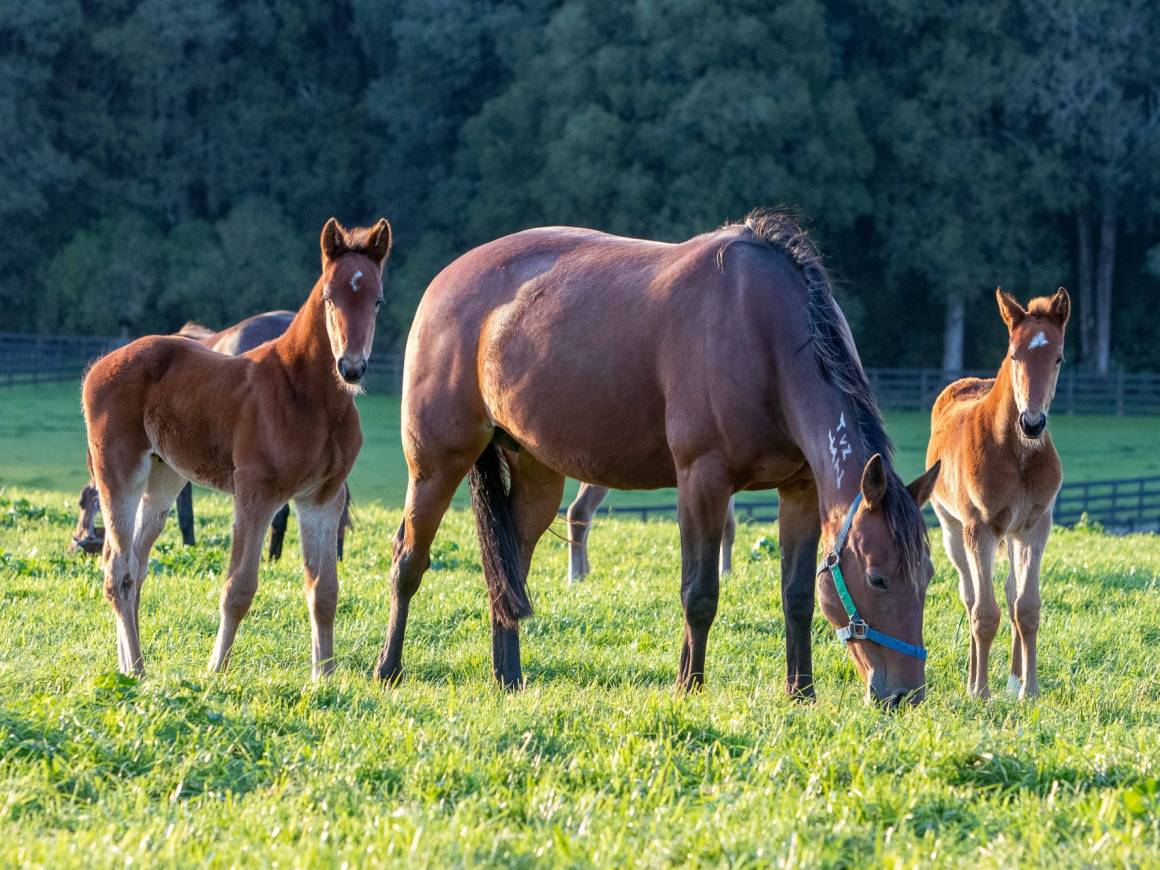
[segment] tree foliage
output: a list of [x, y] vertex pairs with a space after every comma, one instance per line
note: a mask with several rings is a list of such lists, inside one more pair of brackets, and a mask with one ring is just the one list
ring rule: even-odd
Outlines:
[[990, 297], [998, 283], [1024, 297], [1073, 286], [1079, 321], [1091, 327], [1069, 356], [1099, 365], [1101, 303], [1108, 335], [1106, 364], [1160, 369], [1160, 345], [1147, 315], [1160, 283], [1158, 144], [1160, 63], [1148, 47], [1160, 37], [1160, 10], [1144, 0], [987, 0], [966, 6], [946, 0], [778, 0], [643, 0], [615, 5], [591, 0], [427, 0], [231, 3], [214, 0], [115, 0], [101, 4], [32, 0], [0, 5], [0, 329], [101, 333], [167, 331], [192, 318], [217, 326], [260, 310], [297, 305], [317, 272], [317, 230], [331, 213], [350, 223], [389, 216], [397, 236], [381, 342], [400, 345], [421, 291], [442, 266], [472, 245], [527, 226], [564, 223], [669, 240], [687, 238], [762, 205], [792, 204], [811, 217], [868, 363], [935, 365], [954, 356], [955, 317], [962, 323], [961, 363], [992, 366], [1004, 339]]

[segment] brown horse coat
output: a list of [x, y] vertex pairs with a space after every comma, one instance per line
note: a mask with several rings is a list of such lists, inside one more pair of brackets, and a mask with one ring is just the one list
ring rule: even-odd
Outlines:
[[[865, 497], [842, 558], [843, 569], [867, 620], [900, 637], [920, 644], [923, 597], [931, 571], [924, 528], [915, 501], [925, 500], [934, 475], [921, 478], [908, 492], [889, 465], [890, 445], [825, 271], [804, 233], [785, 214], [757, 213], [745, 222], [674, 245], [562, 227], [527, 230], [478, 247], [452, 263], [427, 288], [407, 340], [401, 432], [410, 475], [407, 500], [393, 562], [391, 619], [377, 671], [385, 680], [399, 677], [406, 619], [442, 515], [464, 475], [471, 477], [491, 599], [494, 675], [507, 686], [522, 681], [517, 620], [531, 612], [524, 585], [536, 542], [556, 516], [565, 475], [606, 487], [639, 490], [677, 485], [682, 546], [681, 600], [686, 614], [678, 681], [689, 688], [702, 684], [707, 635], [717, 609], [719, 552], [730, 495], [742, 489], [780, 489], [789, 692], [813, 694], [810, 639], [817, 546], [823, 528], [831, 541], [860, 489]], [[886, 700], [920, 696], [925, 676], [921, 662], [867, 643], [849, 645], [870, 692]], [[845, 618], [827, 571], [819, 584], [824, 612], [834, 621]]]
[[314, 641], [312, 648], [315, 676], [332, 669], [333, 619], [337, 601], [336, 534], [343, 504], [342, 487], [363, 442], [353, 397], [373, 341], [374, 314], [381, 300], [381, 269], [390, 247], [390, 231], [385, 219], [371, 229], [346, 231], [332, 219], [322, 231], [322, 275], [283, 336], [238, 357], [225, 356], [184, 337], [154, 336], [140, 339], [99, 359], [84, 379], [83, 398], [91, 467], [106, 515], [105, 591], [117, 617], [119, 663], [125, 673], [143, 669], [137, 623], [140, 590], [150, 550], [178, 492], [189, 479], [235, 496], [235, 520], [230, 568], [221, 600], [221, 624], [210, 666], [215, 671], [225, 668], [237, 628], [256, 591], [262, 536], [278, 507], [292, 498], [298, 508]]
[[960, 594], [971, 621], [971, 640], [968, 667], [968, 693], [981, 698], [989, 695], [987, 672], [989, 653], [1000, 619], [992, 584], [994, 555], [1005, 538], [1011, 563], [1005, 591], [1013, 630], [1013, 648], [1008, 689], [1024, 697], [1037, 694], [1037, 634], [1040, 617], [1039, 569], [1051, 526], [1053, 504], [1062, 482], [1061, 462], [1047, 430], [1047, 416], [1063, 356], [1065, 331], [1070, 309], [1068, 293], [1062, 288], [1053, 297], [1033, 299], [1025, 310], [1013, 297], [998, 290], [996, 296], [1009, 336], [1008, 352], [994, 379], [963, 379], [949, 385], [937, 399], [932, 412], [927, 462], [941, 461], [942, 469], [932, 500], [942, 528], [945, 549], [960, 575]]

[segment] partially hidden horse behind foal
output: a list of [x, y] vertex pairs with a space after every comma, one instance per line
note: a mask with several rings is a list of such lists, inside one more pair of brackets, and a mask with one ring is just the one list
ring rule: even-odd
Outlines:
[[[587, 547], [588, 538], [594, 516], [609, 492], [608, 488], [582, 482], [576, 496], [567, 509], [566, 514], [568, 533], [569, 557], [568, 582], [576, 582], [587, 576], [591, 571]], [[728, 504], [719, 557], [719, 573], [723, 575], [732, 572], [732, 551], [736, 528], [736, 520], [732, 496]]]
[[[198, 341], [213, 350], [232, 356], [237, 356], [283, 334], [296, 314], [291, 311], [270, 311], [249, 317], [230, 327], [216, 332], [198, 323], [188, 322], [175, 334]], [[92, 554], [103, 550], [104, 529], [95, 525], [100, 509], [99, 496], [94, 482], [90, 480], [80, 494], [78, 523], [68, 548]], [[195, 525], [191, 484], [187, 483], [178, 495], [176, 502], [178, 526], [185, 546], [194, 546], [196, 542]], [[275, 562], [281, 557], [290, 508], [287, 503], [278, 511], [271, 524], [268, 557]], [[349, 509], [350, 499], [349, 488], [344, 484], [346, 503], [338, 532], [337, 549], [339, 561], [343, 558], [345, 533], [352, 525]]]
[[336, 537], [343, 506], [344, 483], [362, 445], [362, 435], [354, 400], [372, 347], [376, 311], [382, 303], [382, 268], [390, 250], [391, 232], [385, 219], [369, 229], [346, 230], [332, 218], [321, 231], [322, 274], [284, 335], [238, 357], [225, 356], [183, 337], [150, 336], [104, 356], [87, 372], [82, 391], [91, 467], [106, 515], [105, 592], [116, 616], [119, 668], [126, 673], [143, 672], [138, 623], [140, 595], [150, 551], [181, 488], [189, 479], [234, 494], [235, 508], [230, 566], [220, 601], [221, 621], [208, 668], [216, 672], [226, 668], [238, 626], [255, 594], [264, 531], [280, 506], [292, 498], [299, 516], [308, 608], [311, 616], [313, 673], [316, 678], [333, 670], [333, 624], [338, 595]]
[[[810, 632], [817, 574], [823, 612], [841, 631], [870, 694], [888, 703], [923, 696], [922, 611], [932, 565], [919, 505], [929, 496], [937, 468], [905, 487], [891, 467], [891, 447], [844, 318], [832, 297], [829, 278], [806, 234], [784, 214], [760, 212], [739, 223], [677, 245], [616, 237], [589, 230], [553, 226], [521, 232], [476, 248], [452, 263], [428, 286], [412, 326], [406, 349], [401, 424], [410, 483], [392, 562], [390, 623], [376, 670], [382, 680], [399, 678], [408, 610], [428, 565], [431, 542], [461, 479], [469, 475], [490, 600], [494, 676], [507, 688], [522, 685], [518, 621], [533, 612], [525, 586], [535, 544], [557, 515], [565, 476], [617, 489], [678, 488], [684, 622], [678, 684], [688, 690], [703, 684], [707, 638], [718, 605], [718, 557], [730, 496], [739, 490], [778, 488], [781, 494], [782, 598], [786, 622], [787, 690], [798, 697], [814, 695]], [[816, 570], [817, 545], [823, 533], [833, 556]]]
[[1008, 690], [1023, 699], [1038, 694], [1037, 637], [1040, 619], [1040, 565], [1052, 524], [1052, 508], [1062, 482], [1062, 466], [1047, 429], [1048, 414], [1064, 352], [1065, 329], [1071, 307], [1067, 291], [1061, 288], [1051, 298], [1034, 298], [1026, 308], [1000, 289], [995, 295], [1009, 335], [1008, 352], [994, 379], [965, 378], [949, 385], [937, 399], [933, 409], [927, 461], [942, 461], [942, 470], [932, 499], [942, 530], [945, 548], [960, 577], [960, 595], [970, 619], [971, 634], [967, 688], [972, 697], [989, 697], [988, 658], [1000, 619], [992, 578], [995, 553], [1006, 538], [1010, 567], [1005, 588], [1013, 639]]
[[[240, 355], [280, 336], [288, 329], [295, 316], [295, 312], [282, 310], [266, 312], [249, 317], [232, 326], [216, 332], [196, 322], [187, 322], [176, 334], [199, 341], [214, 351], [232, 356]], [[177, 498], [177, 519], [184, 543], [188, 546], [195, 545], [195, 528], [192, 495], [192, 484], [187, 484]], [[273, 561], [280, 560], [290, 511], [290, 505], [285, 503], [272, 520], [268, 551], [268, 558]], [[349, 487], [344, 483], [345, 504], [337, 538], [337, 552], [339, 560], [343, 558], [345, 533], [352, 525], [349, 509], [350, 501]]]

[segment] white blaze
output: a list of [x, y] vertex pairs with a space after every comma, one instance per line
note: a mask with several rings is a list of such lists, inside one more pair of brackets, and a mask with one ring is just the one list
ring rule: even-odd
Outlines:
[[1041, 331], [1036, 334], [1028, 345], [1028, 349], [1034, 349], [1049, 344], [1043, 331]]

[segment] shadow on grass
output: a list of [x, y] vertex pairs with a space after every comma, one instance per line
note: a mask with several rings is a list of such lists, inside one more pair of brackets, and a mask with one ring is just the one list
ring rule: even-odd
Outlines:
[[947, 761], [947, 780], [953, 784], [1008, 794], [1030, 792], [1042, 797], [1050, 793], [1053, 788], [1063, 787], [1074, 793], [1131, 785], [1140, 780], [1138, 772], [1116, 767], [1101, 771], [1085, 771], [1072, 767], [1038, 763], [1035, 759], [990, 753], [969, 753]]

